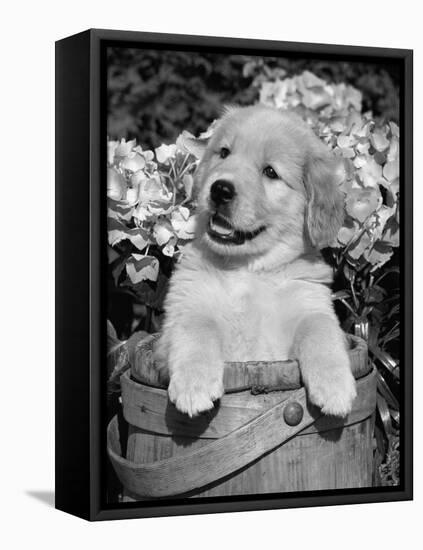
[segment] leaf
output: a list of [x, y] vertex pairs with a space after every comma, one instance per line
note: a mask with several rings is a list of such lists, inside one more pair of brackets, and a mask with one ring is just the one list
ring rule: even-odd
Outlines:
[[132, 217], [133, 213], [133, 206], [127, 204], [127, 203], [111, 200], [113, 199], [108, 199], [108, 212], [107, 216], [121, 222], [124, 221], [130, 221]]
[[396, 265], [389, 268], [384, 270], [384, 271], [378, 278], [375, 283], [375, 284], [379, 284], [387, 275], [394, 274], [398, 276], [399, 276], [400, 272], [399, 266]]
[[[389, 354], [385, 352], [377, 346], [373, 346], [368, 349], [382, 364], [394, 377], [398, 379], [398, 365]], [[378, 388], [387, 401], [389, 407], [399, 411], [399, 404], [397, 399], [392, 392], [384, 377], [379, 369], [376, 369], [375, 373], [376, 375]]]
[[356, 260], [359, 259], [364, 252], [371, 243], [371, 239], [367, 231], [364, 231], [360, 236], [352, 245], [348, 247], [348, 253], [350, 257]]
[[156, 310], [163, 310], [163, 304], [168, 288], [169, 278], [160, 270], [156, 281], [154, 282], [147, 280], [141, 282], [135, 285], [132, 285], [132, 288], [140, 302]]
[[332, 294], [332, 300], [336, 301], [337, 300], [341, 300], [345, 299], [350, 298], [350, 294], [348, 291], [344, 290], [340, 290]]
[[[390, 207], [396, 207], [398, 202], [399, 196], [399, 178], [394, 179], [390, 182], [383, 178], [380, 182], [381, 186], [385, 188], [387, 192], [385, 200], [387, 205]], [[399, 216], [399, 210], [398, 208], [396, 215]]]
[[375, 218], [375, 222], [372, 226], [372, 230], [373, 240], [386, 240], [382, 238], [388, 221], [390, 218], [395, 216], [396, 208], [394, 207], [390, 207], [383, 205], [377, 210]]
[[378, 285], [373, 285], [373, 286], [366, 288], [364, 292], [363, 293], [363, 297], [366, 304], [377, 304], [383, 301], [385, 294], [386, 296], [386, 292], [383, 288], [376, 286]]
[[127, 230], [128, 240], [130, 240], [135, 247], [142, 251], [143, 251], [150, 242], [150, 240], [146, 232], [141, 228], [135, 228]]
[[196, 216], [194, 215], [190, 216], [190, 212], [188, 208], [181, 206], [173, 211], [171, 215], [171, 223], [173, 228], [177, 234], [178, 238], [185, 239], [191, 239], [194, 237], [196, 224]]
[[116, 345], [121, 343], [122, 342], [118, 339], [116, 331], [113, 325], [109, 319], [107, 319], [107, 330], [108, 350], [115, 347]]
[[379, 414], [387, 437], [392, 433], [392, 426], [389, 409], [387, 403], [385, 399], [381, 394], [377, 393], [377, 410]]
[[126, 253], [122, 255], [110, 264], [110, 267], [113, 279], [116, 286], [118, 286], [120, 276], [125, 267], [128, 256]]
[[379, 268], [387, 262], [391, 257], [393, 253], [392, 246], [381, 241], [379, 241], [373, 244], [371, 249], [365, 252], [364, 256], [368, 262], [374, 266], [372, 270], [373, 271]]
[[173, 257], [175, 253], [175, 246], [177, 242], [177, 238], [176, 237], [172, 237], [162, 249], [163, 254], [170, 257]]
[[384, 230], [383, 237], [383, 241], [387, 243], [392, 246], [397, 247], [400, 245], [400, 227], [396, 219], [393, 215], [386, 223]]
[[159, 270], [159, 260], [153, 256], [145, 256], [138, 254], [132, 254], [127, 263], [126, 264], [126, 271], [132, 283], [136, 284], [146, 280], [157, 281]]
[[382, 166], [385, 164], [386, 160], [386, 154], [382, 152], [376, 151], [375, 151], [373, 155], [373, 158], [376, 163]]
[[167, 244], [170, 239], [174, 236], [174, 232], [172, 231], [172, 227], [170, 223], [167, 219], [159, 219], [154, 226], [153, 230], [153, 234], [155, 238], [158, 245], [161, 246]]
[[120, 254], [110, 246], [108, 246], [107, 249], [108, 258], [108, 262], [109, 264], [113, 262], [119, 258], [120, 256]]
[[144, 250], [147, 245], [150, 242], [147, 233], [141, 228], [134, 228], [130, 229], [113, 218], [109, 218], [107, 223], [108, 231], [108, 241], [111, 246], [116, 246], [120, 242], [124, 240], [130, 240], [140, 251]]

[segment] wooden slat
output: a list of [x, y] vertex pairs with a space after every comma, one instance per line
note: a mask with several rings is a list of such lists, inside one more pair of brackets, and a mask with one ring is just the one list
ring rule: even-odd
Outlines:
[[[224, 386], [227, 393], [249, 389], [255, 386], [259, 386], [273, 389], [288, 390], [301, 388], [301, 376], [298, 362], [294, 360], [287, 361], [271, 361], [231, 362], [225, 363], [224, 374]], [[134, 379], [153, 387], [166, 388], [168, 381], [160, 378], [159, 372], [154, 365], [154, 345], [159, 335], [155, 334], [139, 340], [136, 346], [132, 346], [129, 356], [131, 364], [131, 373]], [[367, 345], [363, 340], [352, 335], [347, 335], [350, 347], [349, 354], [352, 372], [357, 379], [369, 373], [370, 368], [367, 359]]]
[[[372, 487], [372, 440], [371, 419], [368, 419], [344, 428], [337, 428], [323, 434], [311, 433], [304, 437], [299, 437], [303, 432], [292, 438], [248, 466], [221, 480], [181, 496], [208, 497], [297, 492], [305, 491], [329, 490], [368, 487]], [[133, 501], [141, 498], [132, 492]]]
[[[310, 433], [304, 438], [302, 432], [247, 466], [220, 480], [179, 496], [185, 497], [218, 497], [255, 494], [286, 493], [294, 491], [327, 490], [367, 487], [372, 487], [373, 460], [372, 441], [372, 416], [365, 420], [344, 428], [333, 429], [324, 433]], [[169, 446], [168, 452], [171, 457], [176, 451], [183, 452], [171, 438], [162, 438], [164, 445]], [[132, 502], [149, 500], [125, 489], [125, 501]], [[138, 445], [136, 459], [143, 459], [145, 445]], [[138, 434], [138, 437], [144, 437], [148, 434]], [[196, 444], [201, 441], [205, 442], [208, 440], [197, 440]]]
[[[272, 392], [267, 394], [253, 395], [248, 391], [224, 395], [216, 408], [191, 420], [187, 415], [180, 413], [168, 399], [166, 390], [153, 388], [131, 380], [129, 371], [121, 377], [123, 413], [126, 420], [129, 424], [153, 433], [178, 437], [196, 437], [216, 439], [224, 436], [256, 417], [264, 411], [277, 403], [288, 399], [291, 395], [292, 391]], [[358, 383], [358, 394], [351, 413], [345, 418], [323, 416], [315, 425], [310, 427], [311, 432], [327, 430], [356, 422], [366, 417], [369, 410], [374, 410], [375, 388], [376, 381], [373, 373], [365, 385]]]
[[121, 377], [121, 386], [124, 417], [129, 424], [148, 431], [164, 435], [209, 438], [215, 439], [223, 436], [246, 423], [271, 406], [288, 398], [290, 393], [284, 392], [275, 392], [253, 396], [250, 391], [224, 395], [214, 409], [195, 418], [189, 418], [186, 414], [180, 413], [168, 399], [167, 391], [163, 389], [153, 388], [131, 380], [129, 372]]

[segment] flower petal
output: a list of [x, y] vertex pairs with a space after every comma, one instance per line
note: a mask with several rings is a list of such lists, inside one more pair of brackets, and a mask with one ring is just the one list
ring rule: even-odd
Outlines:
[[161, 146], [155, 149], [156, 159], [157, 157], [158, 162], [164, 164], [168, 164], [171, 158], [174, 158], [176, 151], [177, 148], [175, 144], [170, 145], [162, 144]]
[[383, 175], [389, 182], [393, 182], [395, 180], [399, 177], [399, 158], [395, 159], [397, 160], [389, 161], [384, 165], [383, 170]]
[[133, 172], [136, 172], [144, 168], [146, 163], [144, 157], [136, 152], [131, 152], [122, 161], [121, 165], [124, 169], [129, 170]]
[[377, 129], [372, 133], [370, 137], [370, 141], [373, 146], [377, 151], [382, 152], [386, 150], [389, 146], [389, 142], [385, 135], [382, 131], [381, 129]]
[[126, 157], [132, 150], [136, 145], [136, 139], [126, 142], [126, 140], [122, 138], [118, 146], [116, 147], [115, 152], [115, 156], [122, 157]]
[[145, 256], [138, 254], [132, 254], [126, 265], [126, 271], [132, 283], [137, 284], [145, 280], [157, 281], [159, 270], [159, 263], [158, 259], [152, 256]]
[[122, 199], [125, 195], [126, 191], [126, 183], [124, 178], [115, 168], [107, 167], [107, 196], [112, 199], [117, 201]]
[[116, 149], [119, 143], [118, 141], [108, 141], [107, 144], [107, 160], [108, 164], [112, 165], [114, 162], [114, 158]]
[[371, 187], [369, 188], [352, 188], [346, 197], [345, 206], [347, 213], [353, 218], [362, 223], [374, 212], [376, 212], [380, 205], [381, 205], [382, 199], [379, 189]]

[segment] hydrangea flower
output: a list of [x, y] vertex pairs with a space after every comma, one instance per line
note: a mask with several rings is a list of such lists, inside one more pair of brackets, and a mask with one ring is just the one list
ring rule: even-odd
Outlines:
[[[136, 285], [145, 280], [156, 281], [159, 271], [159, 263], [156, 257], [148, 253], [156, 247], [165, 256], [176, 256], [187, 241], [193, 238], [195, 226], [194, 205], [192, 201], [193, 173], [198, 161], [184, 146], [185, 137], [194, 138], [190, 133], [183, 133], [175, 144], [159, 146], [155, 151], [145, 150], [133, 140], [107, 141], [107, 162], [108, 230], [109, 244], [114, 253], [109, 255], [111, 262], [121, 258], [124, 265], [119, 267], [118, 274], [121, 275], [123, 266], [131, 284]], [[128, 246], [133, 246], [131, 253], [119, 254], [118, 248], [123, 246], [126, 251]]]
[[260, 102], [277, 108], [295, 110], [313, 129], [320, 139], [325, 142], [334, 153], [344, 161], [344, 181], [340, 184], [346, 195], [345, 203], [346, 213], [345, 222], [333, 247], [345, 248], [345, 253], [351, 262], [359, 264], [363, 260], [370, 263], [373, 269], [379, 268], [392, 256], [393, 250], [399, 243], [398, 209], [399, 179], [399, 127], [394, 123], [376, 123], [371, 113], [362, 113], [362, 97], [360, 91], [346, 84], [330, 84], [305, 70], [302, 74], [289, 78], [278, 78], [273, 81], [262, 81], [260, 89]]

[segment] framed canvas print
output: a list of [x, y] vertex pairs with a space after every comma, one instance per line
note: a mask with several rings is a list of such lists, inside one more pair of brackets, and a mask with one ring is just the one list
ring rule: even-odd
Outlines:
[[87, 31], [56, 43], [56, 311], [56, 507], [62, 510], [92, 520], [402, 500], [412, 499], [412, 51], [406, 50], [96, 30]]

